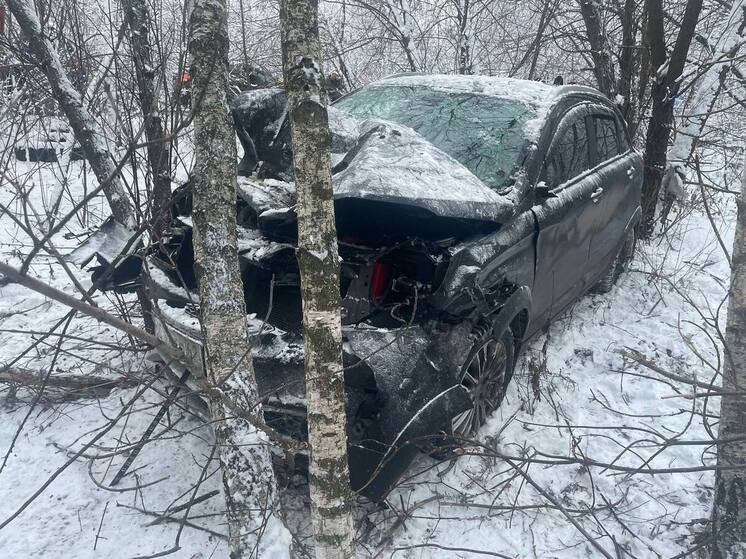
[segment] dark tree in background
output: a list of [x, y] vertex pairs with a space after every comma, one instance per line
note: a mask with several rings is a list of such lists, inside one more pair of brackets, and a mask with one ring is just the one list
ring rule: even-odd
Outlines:
[[152, 189], [148, 197], [150, 218], [151, 236], [156, 242], [162, 238], [164, 229], [168, 224], [171, 196], [171, 183], [169, 157], [169, 143], [165, 138], [163, 122], [159, 108], [155, 66], [150, 34], [150, 26], [154, 21], [146, 0], [123, 0], [126, 20], [129, 29], [130, 43], [147, 145], [148, 161], [152, 178]]
[[655, 215], [666, 165], [668, 147], [674, 115], [674, 103], [679, 92], [681, 77], [702, 7], [702, 0], [688, 0], [673, 50], [668, 54], [665, 39], [665, 12], [662, 0], [646, 0], [647, 22], [646, 37], [649, 45], [652, 109], [645, 140], [644, 163], [644, 180], [642, 194], [642, 217], [639, 229], [640, 237], [647, 238], [653, 234]]

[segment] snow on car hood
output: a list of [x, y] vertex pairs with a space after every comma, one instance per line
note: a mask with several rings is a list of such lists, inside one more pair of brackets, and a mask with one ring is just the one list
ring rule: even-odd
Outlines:
[[[487, 186], [464, 166], [406, 126], [382, 120], [364, 120], [329, 106], [334, 199], [358, 199], [392, 203], [420, 208], [440, 217], [501, 223], [510, 216], [514, 208], [510, 200]], [[281, 179], [288, 185], [282, 190], [291, 197], [283, 196], [284, 204], [275, 203], [263, 204], [261, 210], [279, 210], [294, 202], [294, 186], [288, 150], [290, 143], [283, 135], [290, 128], [281, 124], [287, 113], [285, 91], [276, 90], [260, 90], [242, 93], [233, 103], [233, 113], [240, 136], [250, 137], [253, 145], [244, 146], [245, 152], [256, 152], [265, 180]], [[253, 197], [251, 184], [258, 184], [252, 180], [240, 188], [246, 196]]]

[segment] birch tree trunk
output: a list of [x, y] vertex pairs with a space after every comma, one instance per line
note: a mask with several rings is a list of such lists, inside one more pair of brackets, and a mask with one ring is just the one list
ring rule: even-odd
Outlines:
[[347, 457], [346, 416], [342, 354], [339, 271], [340, 267], [332, 192], [327, 99], [321, 65], [317, 0], [282, 0], [280, 10], [285, 87], [287, 92], [297, 196], [298, 234], [298, 258], [303, 304], [303, 325], [305, 345], [305, 370], [310, 452], [309, 476], [312, 520], [316, 541], [316, 559], [349, 558], [354, 556], [352, 508]]
[[244, 417], [231, 417], [233, 409], [260, 420], [262, 413], [250, 353], [244, 297], [238, 259], [236, 221], [236, 140], [226, 96], [228, 85], [228, 41], [226, 0], [194, 0], [189, 17], [189, 53], [191, 57], [192, 105], [194, 124], [195, 165], [192, 173], [195, 269], [199, 285], [204, 368], [209, 388], [209, 406], [221, 463], [227, 508], [231, 558], [289, 556], [289, 534], [276, 514], [276, 487], [267, 440]]
[[116, 167], [105, 144], [103, 132], [89, 112], [81, 96], [72, 84], [63, 67], [55, 47], [43, 31], [33, 3], [29, 0], [7, 0], [7, 5], [29, 41], [29, 47], [37, 65], [47, 78], [54, 97], [67, 118], [81, 147], [99, 182], [104, 186], [103, 190], [115, 220], [134, 230], [136, 224], [135, 213], [126, 190], [116, 171]]
[[712, 523], [713, 544], [711, 550], [711, 559], [740, 558], [746, 557], [746, 250], [746, 164], [745, 160], [740, 194], [738, 200], [738, 210], [731, 262], [731, 275], [725, 338], [725, 353], [722, 388], [725, 395], [721, 397], [721, 405], [718, 438], [722, 442], [718, 444], [718, 466], [727, 469], [717, 470]]
[[459, 0], [456, 4], [458, 32], [458, 72], [463, 75], [467, 74], [471, 74], [473, 69], [471, 57], [471, 52], [467, 30], [469, 20], [470, 0]]
[[146, 0], [123, 0], [125, 15], [130, 32], [130, 43], [134, 65], [140, 103], [144, 121], [144, 131], [148, 144], [147, 148], [148, 160], [152, 175], [152, 190], [149, 197], [151, 236], [156, 243], [161, 239], [164, 229], [168, 224], [171, 195], [171, 183], [168, 151], [164, 137], [164, 128], [158, 105], [155, 71], [149, 27], [151, 18]]

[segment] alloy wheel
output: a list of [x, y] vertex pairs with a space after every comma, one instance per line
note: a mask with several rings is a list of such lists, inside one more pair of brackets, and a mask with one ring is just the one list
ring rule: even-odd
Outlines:
[[472, 354], [472, 358], [463, 370], [460, 383], [468, 391], [472, 401], [472, 408], [457, 415], [452, 419], [452, 434], [459, 438], [468, 438], [474, 435], [485, 422], [488, 416], [496, 410], [502, 399], [505, 382], [508, 357], [505, 345], [501, 340], [491, 338], [484, 341], [482, 345]]

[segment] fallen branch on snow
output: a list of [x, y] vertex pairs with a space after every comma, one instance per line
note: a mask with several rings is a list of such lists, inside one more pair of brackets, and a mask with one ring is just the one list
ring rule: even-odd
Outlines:
[[45, 375], [30, 370], [20, 369], [9, 369], [0, 372], [0, 382], [30, 389], [35, 391], [44, 388], [45, 392], [44, 396], [46, 400], [57, 402], [86, 398], [96, 399], [106, 397], [116, 388], [128, 388], [136, 386], [140, 381], [124, 378], [109, 378], [86, 375], [77, 375], [51, 376], [45, 379]]
[[9, 282], [16, 283], [50, 298], [66, 306], [120, 330], [133, 337], [151, 346], [170, 358], [185, 365], [193, 370], [197, 369], [181, 351], [167, 344], [155, 336], [138, 327], [115, 316], [99, 308], [79, 300], [74, 297], [32, 277], [21, 273], [13, 267], [4, 263], [0, 263], [0, 271]]

